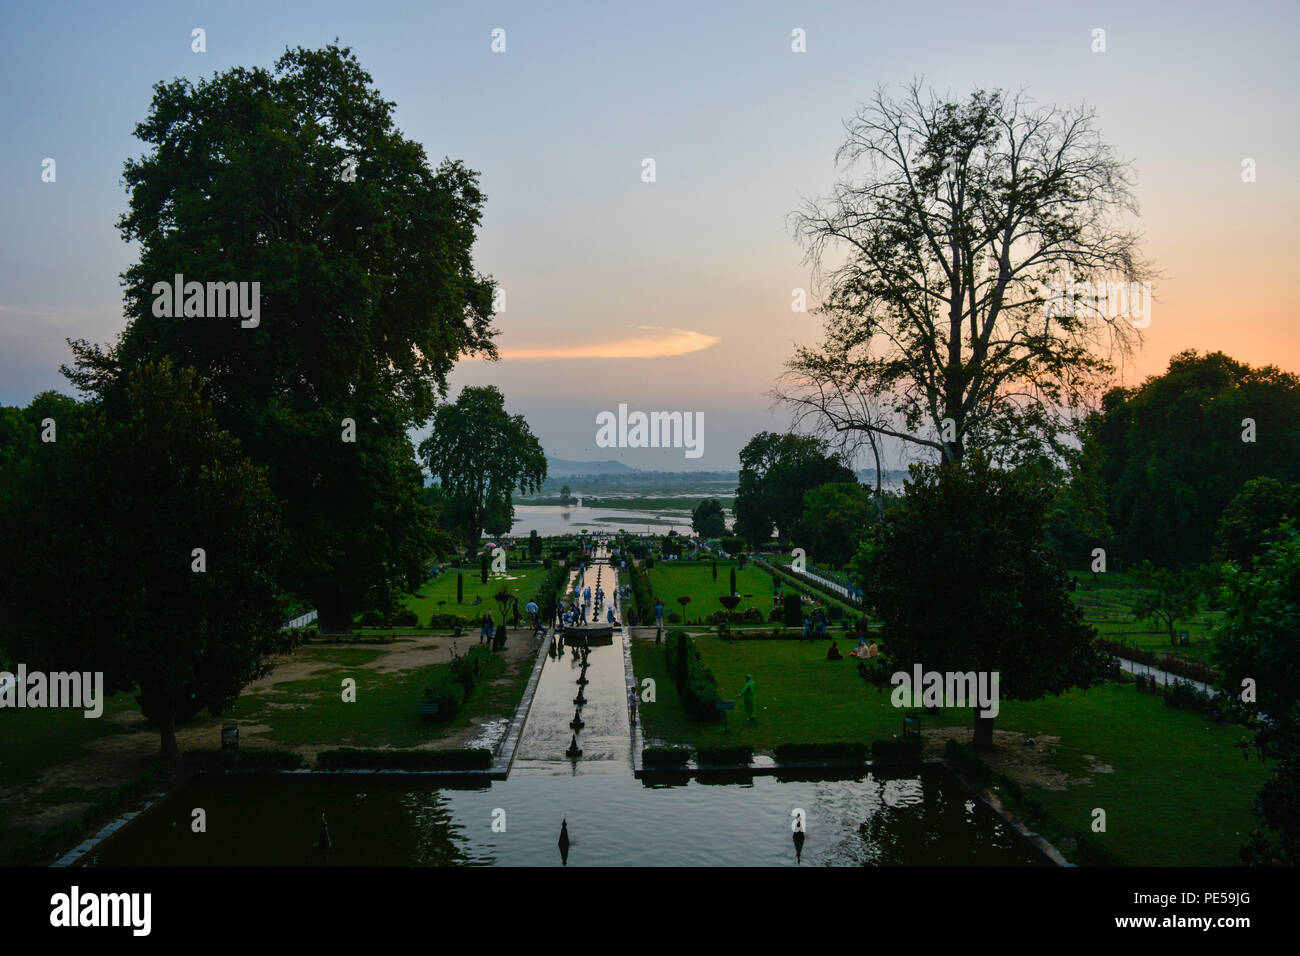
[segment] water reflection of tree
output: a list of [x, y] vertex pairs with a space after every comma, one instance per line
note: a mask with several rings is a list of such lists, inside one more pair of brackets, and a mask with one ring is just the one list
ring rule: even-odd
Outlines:
[[409, 825], [401, 836], [409, 839], [408, 848], [402, 852], [402, 856], [410, 855], [407, 865], [427, 867], [467, 865], [490, 865], [497, 862], [493, 853], [480, 846], [467, 836], [464, 827], [454, 819], [452, 803], [447, 794], [440, 790], [407, 791], [401, 795], [400, 805], [409, 819]]
[[868, 845], [870, 862], [877, 865], [991, 865], [1032, 862], [1032, 857], [1022, 849], [1012, 833], [992, 814], [981, 810], [957, 781], [940, 772], [924, 772], [918, 776], [901, 779], [920, 782], [923, 798], [918, 804], [891, 806], [882, 799], [880, 807], [858, 828], [862, 838]]

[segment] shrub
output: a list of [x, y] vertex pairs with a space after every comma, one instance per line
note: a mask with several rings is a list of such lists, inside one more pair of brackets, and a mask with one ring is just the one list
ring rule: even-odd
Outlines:
[[647, 767], [675, 767], [684, 766], [690, 757], [692, 751], [688, 748], [670, 747], [647, 747], [642, 750], [643, 765]]
[[385, 626], [387, 622], [383, 613], [377, 610], [367, 610], [360, 615], [359, 620], [360, 627], [381, 627]]
[[436, 718], [442, 720], [456, 715], [464, 704], [466, 693], [464, 685], [448, 671], [437, 671], [424, 691], [424, 698], [437, 703], [438, 707]]
[[733, 556], [742, 553], [745, 547], [745, 542], [743, 538], [737, 537], [725, 537], [719, 540], [719, 547], [726, 553]]
[[448, 613], [433, 613], [430, 618], [428, 625], [429, 629], [462, 628], [468, 627], [474, 623], [469, 617]]
[[783, 596], [783, 624], [788, 627], [800, 627], [803, 619], [803, 612], [801, 595], [788, 593]]
[[253, 748], [237, 750], [203, 749], [186, 750], [181, 757], [185, 765], [202, 772], [216, 772], [231, 769], [280, 770], [299, 769], [305, 761], [301, 754], [291, 751]]
[[906, 737], [897, 739], [876, 741], [872, 743], [871, 748], [872, 758], [878, 760], [896, 760], [915, 759], [919, 757], [922, 751], [922, 737]]
[[399, 627], [418, 627], [418, 618], [417, 613], [413, 610], [403, 610], [397, 612], [393, 615], [391, 620], [392, 626]]
[[778, 763], [843, 762], [858, 764], [865, 761], [867, 753], [866, 744], [851, 742], [838, 742], [836, 743], [795, 743], [778, 745], [775, 749], [774, 755]]
[[316, 764], [319, 769], [390, 769], [413, 770], [456, 770], [491, 769], [491, 751], [481, 748], [437, 750], [360, 750], [349, 748], [336, 749], [317, 754]]
[[675, 630], [668, 633], [666, 643], [666, 664], [677, 685], [677, 689], [684, 707], [693, 719], [704, 721], [715, 721], [720, 718], [715, 704], [720, 698], [714, 674], [703, 663], [699, 650], [685, 631]]
[[718, 766], [727, 765], [748, 765], [752, 762], [753, 754], [753, 748], [749, 746], [737, 746], [735, 747], [723, 747], [701, 748], [697, 750], [697, 760], [700, 765]]

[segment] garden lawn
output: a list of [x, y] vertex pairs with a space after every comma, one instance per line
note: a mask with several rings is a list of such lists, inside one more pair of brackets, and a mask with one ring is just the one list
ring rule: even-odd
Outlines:
[[[1047, 782], [1021, 781], [1026, 795], [1039, 801], [1055, 819], [1075, 831], [1089, 831], [1094, 807], [1107, 810], [1107, 832], [1092, 835], [1130, 865], [1237, 865], [1237, 852], [1257, 823], [1249, 808], [1270, 767], [1244, 758], [1234, 745], [1243, 729], [1207, 723], [1195, 714], [1166, 707], [1158, 697], [1137, 693], [1131, 683], [1110, 685], [1030, 702], [1003, 701], [996, 725], [997, 730], [1061, 738], [1044, 760], [1047, 768], [1067, 775], [1064, 789], [1051, 789]], [[709, 634], [694, 637], [705, 664], [714, 671], [723, 699], [738, 700], [729, 728], [688, 719], [665, 667], [663, 646], [643, 639], [633, 643], [633, 661], [638, 680], [650, 677], [656, 680], [657, 702], [641, 704], [640, 714], [648, 741], [697, 746], [749, 745], [761, 753], [787, 742], [875, 741], [899, 735], [902, 714], [890, 704], [889, 693], [866, 685], [858, 678], [854, 660], [825, 661], [826, 642], [772, 641], [725, 641]], [[961, 727], [960, 741], [968, 744], [972, 710], [955, 709], [922, 715], [922, 733], [942, 727]], [[755, 676], [757, 720], [749, 725], [739, 707], [738, 694], [748, 672]]]
[[[665, 614], [683, 610], [676, 600], [680, 596], [690, 596], [692, 601], [686, 607], [687, 617], [693, 621], [724, 609], [718, 598], [730, 594], [730, 570], [735, 565], [719, 562], [717, 581], [713, 579], [710, 561], [658, 561], [647, 572], [652, 593], [664, 601]], [[736, 610], [737, 615], [752, 605], [763, 612], [765, 621], [773, 606], [773, 579], [771, 575], [748, 562], [745, 568], [736, 571], [737, 592], [742, 598]]]
[[[508, 680], [495, 683], [507, 673], [507, 661], [495, 655], [463, 708], [450, 720], [434, 720], [418, 715], [418, 705], [431, 678], [433, 667], [446, 668], [446, 663], [427, 665], [391, 674], [359, 666], [377, 658], [381, 652], [350, 648], [310, 648], [299, 652], [308, 658], [339, 665], [302, 680], [276, 683], [270, 690], [240, 696], [231, 716], [249, 725], [268, 725], [270, 729], [258, 734], [259, 741], [276, 748], [317, 747], [363, 747], [414, 748], [433, 743], [481, 718], [513, 715], [534, 664], [529, 656]], [[342, 682], [346, 677], [356, 679], [356, 702], [347, 703], [342, 700]]]
[[[430, 579], [415, 593], [405, 598], [404, 607], [415, 611], [422, 625], [436, 614], [455, 614], [470, 618], [478, 618], [490, 610], [494, 617], [499, 619], [500, 613], [494, 596], [504, 585], [519, 601], [521, 613], [524, 605], [534, 596], [546, 573], [539, 564], [518, 569], [508, 567], [506, 575], [490, 575], [486, 584], [481, 581], [479, 566], [461, 568], [463, 575], [463, 604], [456, 604], [456, 585], [457, 569], [451, 568]], [[476, 597], [482, 597], [482, 604], [472, 605]]]

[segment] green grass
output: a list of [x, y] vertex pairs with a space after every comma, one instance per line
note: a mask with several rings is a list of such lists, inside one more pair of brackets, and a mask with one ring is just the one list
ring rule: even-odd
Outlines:
[[[519, 600], [521, 608], [534, 595], [546, 572], [539, 566], [516, 569], [510, 567], [504, 577], [490, 575], [487, 584], [481, 582], [479, 566], [461, 568], [463, 575], [463, 603], [456, 604], [456, 585], [457, 569], [451, 568], [430, 579], [414, 594], [407, 597], [403, 607], [416, 611], [421, 624], [426, 623], [432, 615], [440, 613], [476, 618], [490, 610], [494, 617], [499, 617], [499, 608], [493, 596], [504, 586]], [[476, 597], [482, 597], [482, 603], [476, 606], [472, 603]]]
[[1085, 618], [1103, 638], [1159, 654], [1170, 653], [1208, 664], [1213, 646], [1212, 628], [1221, 616], [1220, 612], [1200, 611], [1190, 620], [1177, 622], [1175, 632], [1188, 631], [1189, 647], [1174, 647], [1167, 631], [1155, 628], [1149, 621], [1135, 621], [1130, 606], [1140, 592], [1133, 580], [1124, 574], [1114, 573], [1099, 575], [1096, 581], [1087, 572], [1071, 572], [1071, 576], [1079, 583], [1071, 598], [1083, 609]]
[[[713, 579], [710, 561], [671, 562], [659, 560], [647, 571], [652, 592], [664, 601], [665, 614], [682, 609], [675, 599], [680, 596], [690, 596], [692, 600], [685, 610], [690, 621], [696, 621], [724, 608], [717, 599], [730, 593], [730, 565], [719, 563], [717, 581]], [[737, 593], [742, 597], [736, 613], [742, 612], [752, 605], [762, 611], [766, 619], [772, 608], [773, 580], [771, 575], [748, 563], [745, 568], [737, 570]]]
[[[384, 673], [364, 668], [340, 666], [302, 680], [277, 683], [271, 691], [239, 698], [232, 716], [244, 723], [269, 725], [268, 742], [277, 747], [377, 747], [412, 748], [442, 739], [482, 718], [513, 715], [532, 668], [532, 658], [526, 659], [516, 673], [498, 684], [492, 682], [506, 676], [507, 665], [502, 657], [494, 656], [466, 705], [451, 720], [435, 721], [419, 716], [417, 707], [430, 680], [433, 664], [398, 673]], [[346, 677], [356, 680], [356, 702], [347, 703], [342, 700], [342, 682]], [[330, 649], [335, 653], [354, 649]]]
[[[1094, 836], [1128, 863], [1146, 865], [1236, 865], [1237, 851], [1257, 823], [1249, 808], [1270, 767], [1245, 760], [1234, 745], [1242, 728], [1209, 724], [1196, 715], [1164, 706], [1158, 698], [1137, 693], [1129, 683], [1110, 685], [1030, 702], [1004, 701], [995, 727], [1028, 735], [1061, 737], [1046, 765], [1077, 779], [1061, 791], [1027, 783], [1023, 788], [1063, 824], [1076, 830], [1089, 830], [1094, 807], [1106, 809], [1108, 830]], [[756, 678], [758, 718], [752, 725], [733, 711], [728, 733], [718, 724], [695, 723], [686, 716], [664, 666], [663, 647], [640, 639], [632, 645], [636, 676], [656, 679], [657, 702], [642, 704], [640, 714], [650, 740], [697, 746], [750, 745], [764, 753], [785, 742], [875, 741], [899, 734], [902, 714], [890, 704], [889, 694], [861, 683], [853, 661], [826, 662], [824, 644], [793, 641], [729, 642], [710, 635], [695, 637], [706, 665], [713, 669], [724, 699], [735, 699], [747, 672]], [[952, 726], [971, 727], [972, 712], [967, 708], [922, 715], [922, 730]], [[1110, 765], [1114, 772], [1094, 772], [1096, 764]]]

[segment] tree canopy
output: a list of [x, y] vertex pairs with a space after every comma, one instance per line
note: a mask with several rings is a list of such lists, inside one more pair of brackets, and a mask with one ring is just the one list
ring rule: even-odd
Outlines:
[[1300, 481], [1300, 378], [1272, 367], [1254, 368], [1218, 352], [1202, 355], [1189, 350], [1173, 357], [1165, 374], [1151, 377], [1135, 389], [1114, 389], [1106, 394], [1091, 432], [1102, 453], [1101, 475], [1108, 489], [1110, 515], [1119, 554], [1126, 563], [1146, 559], [1165, 566], [1192, 566], [1210, 559], [1218, 522], [1226, 507], [1252, 477], [1267, 476], [1288, 484]]
[[191, 370], [175, 370], [167, 361], [143, 363], [130, 373], [116, 418], [109, 418], [100, 406], [90, 409], [81, 428], [44, 447], [19, 494], [8, 499], [1, 519], [6, 540], [27, 541], [25, 548], [4, 550], [0, 592], [6, 639], [15, 656], [38, 668], [104, 671], [108, 693], [135, 687], [143, 714], [159, 725], [164, 756], [176, 756], [175, 726], [206, 709], [215, 716], [228, 709], [247, 682], [266, 672], [265, 656], [285, 647], [283, 605], [275, 579], [283, 548], [277, 503], [261, 470], [240, 453], [237, 441], [218, 426]]
[[[496, 356], [491, 338], [492, 282], [475, 271], [471, 254], [484, 200], [473, 171], [450, 159], [431, 169], [423, 148], [394, 128], [392, 102], [385, 101], [349, 49], [288, 50], [272, 68], [233, 68], [195, 83], [182, 79], [156, 84], [149, 114], [135, 129], [149, 152], [124, 166], [130, 202], [118, 225], [124, 240], [138, 244], [139, 258], [123, 275], [128, 325], [111, 349], [75, 341], [71, 381], [111, 405], [119, 401], [130, 369], [165, 356], [196, 371], [220, 424], [239, 438], [246, 454], [267, 468], [272, 488], [282, 503], [290, 546], [283, 574], [287, 588], [317, 603], [323, 629], [348, 629], [357, 604], [382, 605], [420, 565], [434, 544], [407, 429], [428, 420], [458, 356]], [[179, 314], [160, 307], [176, 283], [234, 283], [260, 313], [253, 324], [232, 316], [209, 290]]]
[[[977, 453], [960, 463], [935, 466], [913, 465], [902, 503], [890, 511], [863, 545], [851, 568], [868, 600], [883, 620], [882, 638], [891, 665], [906, 672], [919, 663], [925, 671], [999, 673], [1001, 699], [1032, 700], [1105, 679], [1108, 659], [1093, 646], [1094, 634], [1069, 596], [1065, 571], [1044, 545], [1044, 526], [1050, 491], [1030, 472], [997, 470]], [[992, 721], [976, 717], [976, 745], [992, 744]]]
[[836, 568], [842, 567], [854, 556], [860, 542], [868, 533], [877, 515], [871, 493], [860, 482], [828, 482], [805, 492], [803, 513], [798, 526], [797, 541], [816, 562]]
[[464, 387], [454, 403], [440, 406], [434, 416], [432, 433], [419, 446], [419, 454], [442, 487], [447, 506], [446, 521], [472, 550], [477, 548], [483, 531], [490, 524], [509, 531], [514, 488], [523, 493], [538, 490], [548, 474], [545, 453], [522, 415], [509, 415], [504, 406], [504, 397], [494, 385]]
[[751, 439], [740, 452], [740, 472], [734, 507], [736, 533], [757, 546], [766, 541], [775, 527], [782, 544], [789, 541], [803, 512], [805, 492], [827, 482], [853, 482], [857, 478], [837, 453], [833, 453], [825, 440], [814, 436], [762, 432]]
[[718, 538], [725, 534], [725, 512], [718, 498], [709, 498], [701, 502], [692, 512], [692, 529], [703, 538]]
[[1054, 444], [1069, 420], [1113, 369], [1107, 353], [1130, 348], [1142, 320], [1110, 305], [1108, 282], [1118, 281], [1126, 292], [1150, 271], [1139, 255], [1139, 237], [1125, 222], [1136, 211], [1131, 168], [1101, 140], [1092, 109], [1035, 108], [1025, 95], [978, 90], [962, 101], [929, 93], [915, 83], [897, 100], [880, 91], [846, 123], [847, 137], [836, 156], [845, 173], [826, 198], [807, 202], [791, 219], [823, 292], [824, 339], [819, 347], [799, 347], [776, 394], [820, 419], [828, 430], [888, 436], [958, 461], [966, 448], [982, 448], [1007, 461]]

